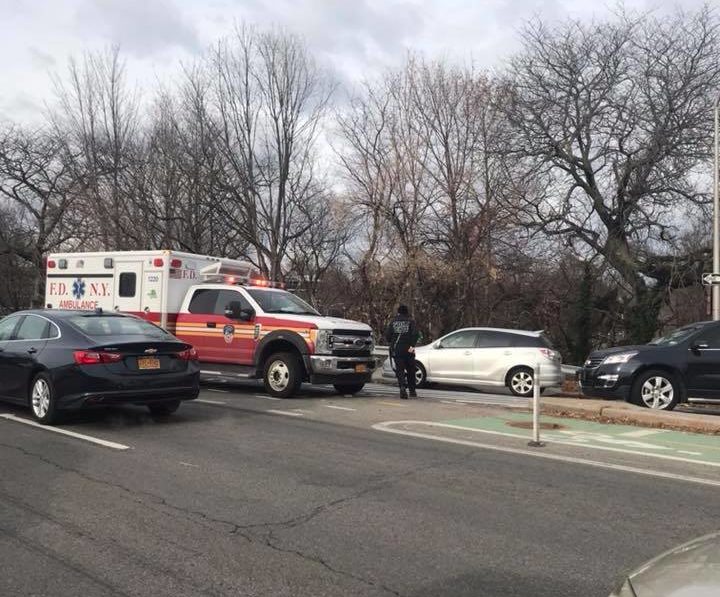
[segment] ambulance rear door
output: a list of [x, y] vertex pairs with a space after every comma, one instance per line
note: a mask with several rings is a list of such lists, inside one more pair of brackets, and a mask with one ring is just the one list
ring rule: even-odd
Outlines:
[[114, 309], [121, 312], [142, 315], [143, 308], [142, 304], [143, 270], [143, 262], [141, 258], [133, 261], [116, 261], [114, 273], [115, 274], [114, 295]]

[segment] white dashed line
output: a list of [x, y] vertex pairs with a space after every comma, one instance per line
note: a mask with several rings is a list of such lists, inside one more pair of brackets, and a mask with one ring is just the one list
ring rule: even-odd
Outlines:
[[665, 430], [659, 429], [642, 429], [628, 432], [620, 433], [624, 437], [631, 437], [635, 438], [640, 437], [645, 437], [647, 436], [665, 432]]
[[339, 410], [356, 412], [356, 409], [351, 408], [347, 407], [331, 405], [322, 405], [327, 408]]
[[180, 465], [193, 468], [199, 468], [200, 466], [200, 465], [184, 462], [180, 461], [182, 462], [179, 462]]
[[39, 423], [10, 414], [2, 414], [0, 417], [7, 420], [23, 424], [43, 430], [79, 439], [105, 447], [117, 450], [127, 450], [131, 447], [125, 445], [82, 434], [59, 428], [39, 424]]
[[303, 416], [303, 413], [299, 412], [289, 411], [276, 410], [271, 409], [266, 411], [264, 412], [266, 412], [274, 414], [297, 417]]
[[229, 391], [227, 390], [221, 389], [207, 388], [206, 387], [207, 391], [219, 393], [229, 393]]
[[266, 400], [280, 401], [284, 399], [280, 398], [267, 395], [254, 395], [255, 398], [268, 399]]
[[211, 400], [203, 399], [196, 399], [193, 401], [200, 403], [216, 405], [225, 405], [226, 403], [227, 402]]

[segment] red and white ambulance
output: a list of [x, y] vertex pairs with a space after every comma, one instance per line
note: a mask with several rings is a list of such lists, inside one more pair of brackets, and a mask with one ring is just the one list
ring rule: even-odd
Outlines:
[[267, 391], [273, 396], [288, 397], [297, 392], [303, 382], [334, 385], [339, 392], [350, 394], [358, 392], [370, 379], [376, 365], [372, 332], [367, 324], [323, 316], [299, 297], [260, 277], [251, 264], [242, 261], [163, 250], [149, 251], [50, 254], [47, 259], [46, 307], [55, 309], [119, 311], [136, 315], [159, 325], [197, 348], [204, 377], [228, 379], [249, 378], [263, 379]]

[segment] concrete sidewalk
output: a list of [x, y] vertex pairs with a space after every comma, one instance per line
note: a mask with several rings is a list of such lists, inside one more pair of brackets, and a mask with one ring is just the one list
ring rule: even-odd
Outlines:
[[[585, 398], [548, 397], [541, 399], [541, 413], [547, 415], [562, 416], [603, 422], [625, 424], [656, 428], [679, 430], [710, 434], [720, 434], [720, 415], [687, 413], [678, 411], [664, 412], [640, 407], [620, 401], [597, 400]], [[529, 407], [532, 408], [532, 401], [529, 401]]]

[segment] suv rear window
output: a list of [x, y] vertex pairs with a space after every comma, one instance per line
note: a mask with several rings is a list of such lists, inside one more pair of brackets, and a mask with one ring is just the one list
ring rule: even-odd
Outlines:
[[133, 335], [139, 335], [158, 340], [169, 340], [174, 338], [160, 328], [148, 322], [136, 318], [116, 315], [79, 315], [68, 318], [69, 322], [83, 333], [92, 337], [103, 337]]
[[534, 336], [523, 334], [508, 334], [511, 338], [511, 342], [510, 346], [515, 347], [548, 348], [546, 349], [553, 349], [552, 344], [546, 336], [542, 335]]

